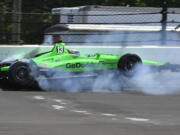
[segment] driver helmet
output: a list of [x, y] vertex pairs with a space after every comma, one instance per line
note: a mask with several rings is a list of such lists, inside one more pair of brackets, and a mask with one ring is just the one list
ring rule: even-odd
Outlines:
[[75, 54], [80, 55], [80, 52], [76, 50], [69, 50], [70, 55], [71, 54]]

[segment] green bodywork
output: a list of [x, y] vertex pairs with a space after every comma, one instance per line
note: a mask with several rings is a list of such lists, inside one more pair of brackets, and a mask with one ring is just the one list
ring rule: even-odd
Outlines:
[[[117, 69], [117, 64], [119, 60], [121, 57], [121, 55], [113, 55], [109, 54], [97, 53], [95, 55], [91, 56], [80, 56], [79, 54], [75, 54], [71, 53], [70, 52], [65, 46], [65, 43], [61, 43], [56, 43], [53, 47], [51, 51], [40, 55], [36, 57], [32, 58], [32, 62], [33, 60], [38, 66], [39, 67], [51, 69], [55, 69], [59, 71], [78, 72], [84, 71], [88, 71], [102, 69]], [[164, 65], [166, 63], [152, 61], [148, 60], [142, 60], [143, 64], [146, 64], [158, 66]], [[0, 71], [8, 71], [10, 67], [11, 66], [5, 66], [0, 68]]]

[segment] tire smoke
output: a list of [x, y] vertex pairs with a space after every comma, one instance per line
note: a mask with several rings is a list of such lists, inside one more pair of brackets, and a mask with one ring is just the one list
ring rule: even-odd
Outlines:
[[150, 67], [146, 66], [142, 66], [144, 67], [139, 67], [138, 72], [132, 79], [131, 82], [134, 86], [134, 87], [144, 93], [149, 94], [157, 95], [172, 94], [176, 94], [180, 93], [180, 73], [176, 72], [173, 72], [169, 70], [162, 70], [158, 72], [153, 70]]
[[[54, 91], [61, 91], [76, 92], [83, 91], [104, 92], [110, 91], [117, 92], [127, 91], [140, 92], [145, 94], [160, 95], [171, 94], [175, 94], [180, 93], [180, 73], [174, 72], [167, 70], [163, 70], [158, 72], [153, 71], [150, 67], [146, 66], [138, 67], [137, 72], [134, 76], [130, 78], [125, 76], [118, 71], [105, 71], [95, 77], [95, 76], [90, 77], [86, 74], [84, 73], [76, 75], [69, 73], [64, 75], [60, 73], [55, 71], [51, 73], [52, 77], [48, 79], [46, 76], [42, 75], [37, 78], [36, 79], [41, 89], [49, 91], [49, 90]], [[88, 76], [89, 77], [84, 77], [84, 76]]]
[[107, 91], [119, 91], [121, 90], [122, 80], [120, 81], [114, 76], [116, 76], [116, 72], [108, 72], [110, 71], [105, 72], [105, 71], [98, 75], [93, 72], [86, 74], [88, 73], [72, 74], [74, 73], [59, 74], [58, 71], [53, 71], [53, 74], [51, 71], [51, 77], [49, 78], [48, 79], [46, 75], [41, 75], [35, 78], [38, 83], [40, 88], [44, 90], [61, 91], [75, 92], [82, 91], [96, 91], [100, 92]]

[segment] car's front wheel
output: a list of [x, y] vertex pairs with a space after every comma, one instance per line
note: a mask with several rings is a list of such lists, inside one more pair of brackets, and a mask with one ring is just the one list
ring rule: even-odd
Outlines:
[[138, 72], [138, 65], [142, 65], [142, 61], [140, 57], [138, 55], [134, 54], [127, 54], [123, 55], [119, 60], [118, 63], [118, 68], [125, 76], [132, 77]]

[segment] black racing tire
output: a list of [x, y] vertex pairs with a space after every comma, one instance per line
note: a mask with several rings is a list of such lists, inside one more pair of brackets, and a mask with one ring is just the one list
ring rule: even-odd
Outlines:
[[8, 80], [12, 83], [16, 85], [25, 86], [29, 87], [30, 86], [32, 85], [34, 81], [32, 76], [31, 75], [31, 70], [29, 64], [25, 62], [17, 61], [19, 62], [16, 62], [13, 64], [11, 66], [8, 73]]
[[140, 57], [138, 55], [134, 54], [126, 54], [124, 55], [119, 59], [118, 64], [118, 69], [121, 73], [122, 71], [122, 74], [128, 77], [133, 77], [138, 71], [136, 67], [139, 66], [143, 65], [142, 64], [142, 61]]

